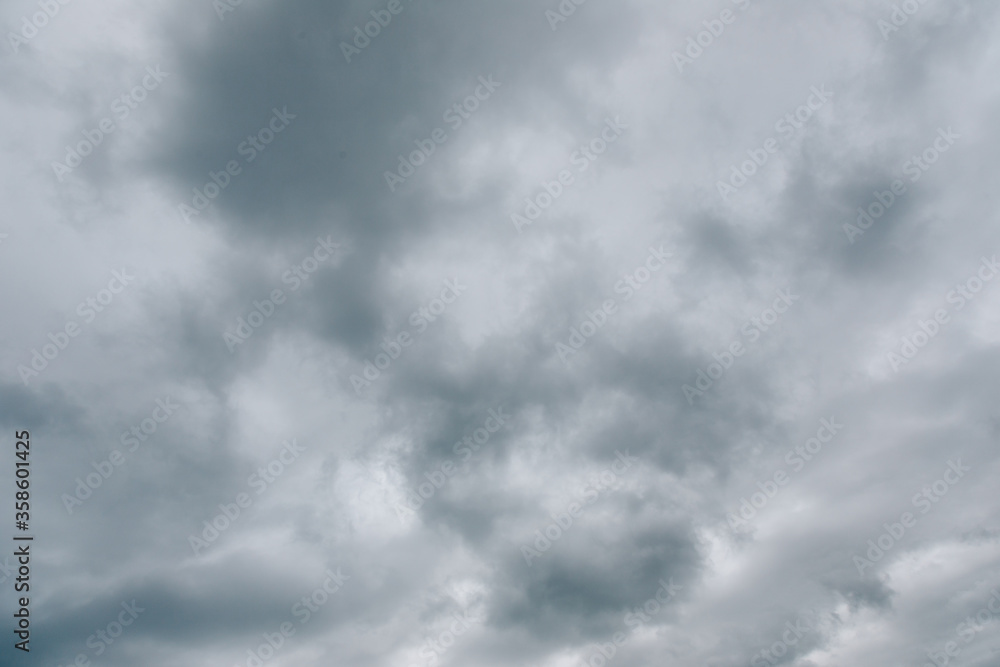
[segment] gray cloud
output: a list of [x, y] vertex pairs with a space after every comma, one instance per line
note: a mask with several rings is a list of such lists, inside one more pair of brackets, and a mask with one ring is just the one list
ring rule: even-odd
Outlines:
[[[892, 31], [892, 3], [652, 2], [394, 2], [243, 3], [220, 15], [212, 2], [154, 7], [68, 3], [0, 61], [8, 150], [0, 164], [8, 208], [0, 233], [0, 258], [7, 279], [0, 423], [32, 437], [32, 663], [69, 664], [81, 653], [96, 665], [253, 664], [252, 652], [274, 665], [566, 665], [925, 664], [953, 641], [966, 665], [995, 663], [994, 619], [966, 626], [999, 586], [996, 493], [996, 308], [1000, 287], [983, 267], [1000, 249], [995, 227], [997, 11], [986, 0], [896, 3], [914, 11]], [[80, 310], [124, 265], [137, 279], [91, 319]], [[835, 419], [844, 428], [799, 470], [788, 453], [808, 445], [822, 419]], [[169, 74], [121, 119], [112, 107], [157, 65]], [[61, 181], [55, 168], [110, 116], [116, 124]], [[98, 654], [97, 638], [133, 600], [144, 611]], [[906, 187], [857, 235], [845, 229], [897, 182]], [[958, 460], [971, 469], [933, 502], [919, 499]], [[17, 1], [0, 14], [15, 35], [40, 6]], [[947, 127], [959, 137], [916, 172], [912, 165]], [[798, 126], [789, 120], [819, 86], [833, 93]], [[345, 57], [342, 45], [379, 18], [368, 45]], [[856, 564], [888, 530], [892, 544], [862, 572]], [[921, 346], [916, 335], [943, 308], [949, 318]], [[756, 155], [742, 182], [724, 198], [718, 187]], [[295, 461], [281, 461], [282, 443], [293, 439], [306, 449]], [[610, 118], [625, 126], [614, 142], [597, 140]], [[490, 409], [509, 416], [480, 443]], [[166, 419], [150, 421], [165, 398], [181, 406]], [[331, 570], [347, 576], [335, 593], [321, 592]], [[322, 238], [340, 245], [335, 258], [313, 254]], [[645, 261], [661, 245], [671, 253], [655, 271]], [[678, 588], [668, 601], [647, 606], [666, 582]], [[779, 289], [796, 296], [786, 312], [774, 312]], [[901, 537], [890, 534], [905, 511], [916, 518]], [[608, 479], [610, 467], [625, 454], [637, 463]], [[691, 37], [702, 52], [677, 71]], [[283, 622], [295, 630], [266, 656]], [[517, 230], [512, 213], [535, 218]], [[732, 520], [748, 502], [754, 516]]]

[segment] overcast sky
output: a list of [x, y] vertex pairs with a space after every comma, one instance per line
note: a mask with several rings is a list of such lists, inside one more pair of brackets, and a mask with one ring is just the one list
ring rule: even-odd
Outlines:
[[32, 445], [31, 654], [12, 649], [12, 549], [4, 548], [4, 665], [360, 667], [865, 666], [1000, 665], [1000, 504], [997, 499], [1000, 353], [1000, 169], [1000, 6], [991, 0], [712, 0], [507, 0], [179, 1], [9, 0], [0, 7], [2, 155], [0, 413], [6, 447], [0, 493], [13, 497], [13, 432], [28, 429]]

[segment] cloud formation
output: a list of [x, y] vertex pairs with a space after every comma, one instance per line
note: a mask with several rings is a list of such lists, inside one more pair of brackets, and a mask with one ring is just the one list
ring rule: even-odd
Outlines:
[[[992, 483], [999, 471], [997, 223], [998, 9], [988, 0], [808, 3], [755, 0], [476, 2], [412, 0], [152, 3], [15, 0], [0, 9], [5, 32], [0, 116], [10, 130], [0, 167], [8, 213], [0, 226], [0, 263], [6, 279], [0, 419], [8, 433], [31, 431], [34, 542], [31, 657], [0, 649], [30, 664], [383, 666], [776, 665], [995, 664], [1000, 512]], [[14, 494], [12, 465], [0, 493]]]

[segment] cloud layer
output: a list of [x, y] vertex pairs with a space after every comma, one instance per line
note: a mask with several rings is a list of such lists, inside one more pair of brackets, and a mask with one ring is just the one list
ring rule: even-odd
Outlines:
[[996, 500], [1000, 299], [997, 177], [1000, 37], [996, 4], [982, 0], [797, 3], [770, 0], [462, 3], [453, 1], [84, 3], [14, 1], [0, 10], [8, 34], [0, 68], [0, 114], [9, 130], [1, 166], [7, 210], [0, 237], [5, 289], [0, 417], [7, 432], [31, 431], [34, 527], [32, 664], [207, 665], [690, 665], [997, 664], [996, 612], [1000, 612], [1000, 509]]

